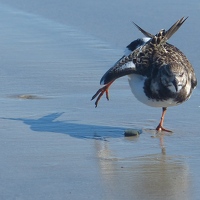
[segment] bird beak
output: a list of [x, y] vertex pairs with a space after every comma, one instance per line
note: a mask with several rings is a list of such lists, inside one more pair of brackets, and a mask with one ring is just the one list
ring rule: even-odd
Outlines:
[[174, 85], [176, 92], [178, 91], [178, 80], [175, 78], [172, 82], [173, 86]]

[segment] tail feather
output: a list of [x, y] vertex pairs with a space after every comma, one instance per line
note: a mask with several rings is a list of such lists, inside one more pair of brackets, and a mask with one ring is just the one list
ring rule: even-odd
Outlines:
[[167, 41], [181, 26], [186, 20], [188, 17], [184, 18], [186, 17], [182, 17], [182, 18], [172, 25], [170, 29], [167, 31], [166, 30], [166, 34], [165, 37]]
[[153, 35], [150, 33], [146, 31], [139, 26], [135, 23], [133, 21], [133, 23], [139, 30], [140, 31], [147, 37], [152, 38], [152, 39], [158, 36], [158, 35], [161, 36], [162, 34], [162, 39], [161, 37], [162, 43], [163, 43], [167, 41], [181, 26], [186, 20], [189, 17], [184, 18], [186, 17], [183, 17], [180, 19], [170, 27], [167, 31], [163, 30], [160, 31], [157, 35]]
[[133, 21], [133, 23], [139, 30], [140, 31], [147, 37], [152, 38], [155, 36], [150, 33], [146, 31], [139, 26], [135, 23]]

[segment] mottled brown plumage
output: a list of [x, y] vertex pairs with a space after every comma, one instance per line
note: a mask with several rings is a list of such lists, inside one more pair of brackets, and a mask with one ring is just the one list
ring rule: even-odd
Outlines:
[[167, 107], [177, 105], [187, 100], [191, 96], [192, 90], [197, 86], [197, 80], [192, 66], [184, 54], [177, 48], [166, 41], [177, 31], [187, 18], [183, 17], [174, 24], [170, 29], [166, 31], [163, 28], [157, 35], [153, 35], [145, 31], [137, 25], [136, 26], [144, 35], [148, 37], [147, 39], [139, 39], [131, 43], [127, 48], [131, 51], [128, 55], [124, 55], [116, 64], [105, 73], [101, 80], [101, 84], [105, 85], [104, 87], [98, 90], [96, 94], [92, 98], [92, 100], [98, 96], [97, 100], [95, 103], [96, 107], [102, 95], [106, 92], [107, 100], [108, 98], [108, 90], [111, 84], [119, 77], [127, 75], [129, 76], [129, 83], [133, 93], [138, 100], [147, 105], [155, 107], [163, 107], [163, 112], [161, 120], [157, 128], [157, 130], [169, 131], [163, 128], [164, 117]]

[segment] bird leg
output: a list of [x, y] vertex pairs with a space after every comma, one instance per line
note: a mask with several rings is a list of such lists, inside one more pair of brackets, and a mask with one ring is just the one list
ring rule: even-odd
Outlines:
[[106, 92], [106, 97], [108, 101], [109, 99], [109, 90], [108, 92], [109, 88], [114, 81], [112, 81], [110, 82], [103, 87], [98, 90], [92, 98], [91, 100], [95, 99], [97, 96], [97, 100], [95, 102], [95, 107], [97, 107], [99, 101], [105, 92]]
[[160, 131], [173, 132], [169, 130], [164, 128], [163, 126], [164, 120], [165, 115], [167, 110], [167, 107], [163, 107], [162, 110], [162, 114], [160, 122], [156, 129], [158, 131]]

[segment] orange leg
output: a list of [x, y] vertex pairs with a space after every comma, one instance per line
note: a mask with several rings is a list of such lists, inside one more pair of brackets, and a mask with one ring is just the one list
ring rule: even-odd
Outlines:
[[98, 90], [92, 98], [91, 100], [95, 99], [97, 96], [97, 100], [95, 102], [95, 107], [97, 107], [99, 101], [105, 92], [106, 92], [106, 97], [108, 101], [109, 99], [109, 90], [108, 92], [109, 88], [114, 81], [111, 81], [111, 82], [107, 84], [103, 87]]
[[162, 114], [160, 122], [156, 129], [158, 131], [160, 131], [173, 132], [169, 130], [164, 128], [163, 126], [165, 114], [166, 114], [167, 109], [168, 108], [164, 107], [162, 109]]

